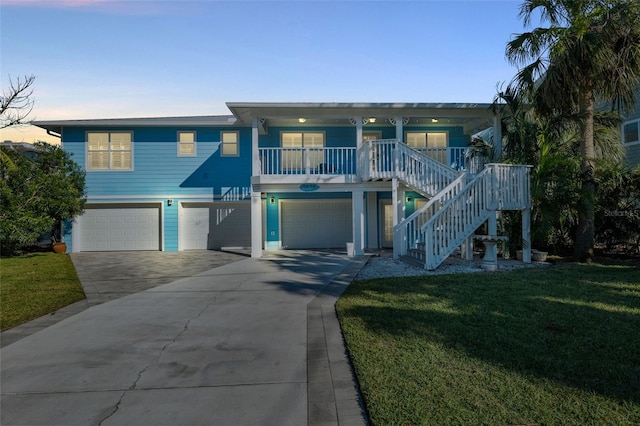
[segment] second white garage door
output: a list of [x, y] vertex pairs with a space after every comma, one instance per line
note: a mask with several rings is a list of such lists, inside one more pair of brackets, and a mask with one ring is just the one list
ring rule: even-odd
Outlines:
[[182, 205], [180, 224], [180, 250], [195, 250], [218, 249], [225, 247], [251, 247], [251, 210], [249, 202], [214, 202], [212, 203], [186, 203]]
[[344, 248], [347, 242], [352, 241], [352, 204], [350, 199], [346, 200], [282, 200], [281, 205], [281, 235], [283, 248], [294, 249], [317, 248]]
[[160, 250], [160, 210], [158, 204], [152, 205], [131, 205], [122, 204], [118, 205], [87, 205], [84, 214], [76, 219], [76, 224], [73, 231], [78, 233], [79, 246], [75, 251], [119, 251], [142, 250]]

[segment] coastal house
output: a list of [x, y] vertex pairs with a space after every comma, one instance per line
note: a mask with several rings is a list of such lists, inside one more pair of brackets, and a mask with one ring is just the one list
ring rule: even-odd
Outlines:
[[[71, 224], [66, 240], [72, 252], [89, 251], [153, 250], [175, 251], [199, 249], [250, 248], [252, 257], [262, 257], [263, 251], [289, 249], [340, 248], [358, 256], [366, 249], [392, 248], [396, 257], [411, 259], [432, 270], [456, 250], [468, 257], [473, 237], [483, 225], [485, 242], [497, 237], [496, 216], [501, 209], [522, 211], [524, 259], [530, 261], [529, 226], [529, 167], [491, 162], [501, 153], [500, 120], [489, 104], [425, 103], [227, 103], [230, 115], [210, 116], [38, 121], [34, 124], [61, 138], [62, 145], [86, 171], [87, 197], [86, 211]], [[474, 147], [474, 134], [493, 127], [493, 146]]]

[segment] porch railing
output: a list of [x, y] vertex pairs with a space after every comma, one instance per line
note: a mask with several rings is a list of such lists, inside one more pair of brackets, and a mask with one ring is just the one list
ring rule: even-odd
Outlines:
[[393, 155], [397, 144], [400, 149], [407, 148], [421, 153], [438, 163], [432, 163], [431, 168], [436, 167], [441, 164], [457, 171], [469, 171], [476, 174], [483, 166], [477, 164], [478, 155], [473, 147], [419, 148], [412, 148], [400, 143], [395, 139], [383, 139], [385, 140], [366, 141], [363, 145], [363, 151], [362, 160], [366, 157], [366, 161], [360, 161], [357, 165], [356, 154], [356, 148], [348, 147], [303, 147], [289, 148], [285, 147], [259, 148], [261, 162], [260, 175], [284, 175], [325, 174], [361, 175], [365, 180], [374, 179], [390, 179], [396, 177], [396, 166]]
[[259, 153], [261, 161], [261, 175], [307, 175], [332, 174], [353, 175], [357, 174], [356, 165], [356, 148], [344, 147], [331, 148], [327, 147], [309, 148], [304, 147], [298, 148], [290, 148], [279, 147], [275, 148], [259, 148]]
[[429, 147], [413, 148], [418, 151], [446, 165], [455, 170], [462, 171], [466, 171], [474, 174], [479, 172], [484, 168], [485, 158], [485, 148], [472, 146], [467, 147], [444, 147], [440, 148], [434, 147]]

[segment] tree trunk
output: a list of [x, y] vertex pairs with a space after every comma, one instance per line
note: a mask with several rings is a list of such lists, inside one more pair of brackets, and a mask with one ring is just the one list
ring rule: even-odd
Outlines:
[[594, 241], [595, 227], [594, 223], [595, 215], [595, 153], [594, 130], [594, 98], [592, 90], [587, 90], [582, 95], [580, 99], [580, 115], [582, 119], [582, 136], [580, 144], [581, 164], [581, 198], [578, 205], [578, 219], [574, 250], [574, 255], [577, 260], [583, 262], [589, 262], [593, 260], [594, 254]]

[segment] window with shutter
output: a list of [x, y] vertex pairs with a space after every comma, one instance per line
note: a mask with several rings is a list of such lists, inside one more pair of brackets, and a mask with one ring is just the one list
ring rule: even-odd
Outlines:
[[89, 132], [87, 135], [87, 170], [91, 171], [106, 170], [133, 170], [132, 157], [132, 147], [133, 149], [132, 134], [129, 132]]

